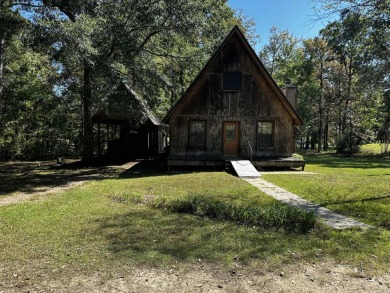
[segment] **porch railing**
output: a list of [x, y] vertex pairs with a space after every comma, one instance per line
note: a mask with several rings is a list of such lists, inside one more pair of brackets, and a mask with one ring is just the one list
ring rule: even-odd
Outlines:
[[253, 150], [249, 140], [247, 142], [249, 148], [250, 156], [250, 160], [252, 164], [253, 153]]

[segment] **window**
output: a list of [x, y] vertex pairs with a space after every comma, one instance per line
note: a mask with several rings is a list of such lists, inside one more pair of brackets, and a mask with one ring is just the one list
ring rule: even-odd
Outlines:
[[190, 121], [189, 126], [189, 146], [193, 148], [204, 148], [205, 146], [206, 123], [206, 121]]
[[236, 140], [236, 125], [234, 124], [229, 124], [227, 125], [226, 126], [226, 131], [225, 129], [226, 133], [225, 136], [226, 141], [232, 141]]
[[230, 91], [237, 91], [241, 89], [241, 84], [242, 76], [241, 72], [226, 72], [224, 73], [223, 82], [223, 90]]
[[257, 146], [260, 147], [272, 147], [273, 145], [273, 122], [258, 122], [257, 129]]

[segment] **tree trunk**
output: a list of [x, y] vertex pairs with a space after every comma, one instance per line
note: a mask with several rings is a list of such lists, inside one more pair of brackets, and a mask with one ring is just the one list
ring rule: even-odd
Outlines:
[[305, 150], [308, 150], [309, 148], [310, 140], [310, 136], [308, 132], [306, 135], [305, 148]]
[[91, 69], [87, 61], [88, 60], [84, 60], [84, 79], [82, 100], [83, 110], [83, 153], [82, 160], [87, 163], [91, 162], [93, 158], [94, 149], [93, 140], [93, 125], [91, 112], [92, 100], [91, 74]]
[[4, 62], [4, 52], [5, 40], [4, 33], [0, 32], [0, 114], [2, 111], [3, 93], [3, 89], [4, 83], [3, 78], [4, 78], [3, 74]]
[[322, 109], [322, 105], [321, 107], [322, 99], [320, 94], [320, 98], [319, 115], [319, 121], [318, 136], [318, 140], [317, 151], [320, 152], [321, 152], [322, 148], [323, 129], [323, 124]]
[[310, 142], [310, 146], [311, 150], [315, 150], [315, 142], [316, 144], [315, 140], [315, 136], [314, 134], [311, 138]]
[[326, 151], [328, 150], [329, 146], [328, 138], [329, 134], [329, 127], [328, 114], [326, 114], [325, 121], [324, 132], [323, 137], [324, 141], [323, 142], [323, 150]]
[[322, 61], [321, 59], [320, 72], [320, 86], [319, 105], [319, 119], [318, 138], [318, 146], [317, 151], [320, 152], [321, 152], [322, 148], [322, 144], [323, 128], [323, 107], [322, 103], [323, 95], [323, 66]]

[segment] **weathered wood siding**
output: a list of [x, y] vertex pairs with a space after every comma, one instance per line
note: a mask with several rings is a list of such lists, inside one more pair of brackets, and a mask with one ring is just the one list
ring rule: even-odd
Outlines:
[[[274, 92], [253, 62], [237, 37], [233, 36], [219, 54], [200, 77], [196, 81], [170, 117], [170, 155], [175, 156], [193, 156], [197, 155], [212, 156], [221, 156], [223, 149], [222, 133], [223, 133], [223, 121], [240, 121], [240, 156], [249, 156], [248, 140], [252, 146], [256, 156], [266, 157], [277, 156], [290, 156], [292, 152], [293, 134], [293, 124], [292, 117], [283, 106]], [[206, 145], [204, 150], [191, 150], [188, 146], [189, 131], [188, 126], [190, 120], [206, 120]], [[257, 121], [274, 121], [274, 148], [258, 148], [256, 139]], [[223, 72], [242, 72], [241, 91], [223, 91]]]

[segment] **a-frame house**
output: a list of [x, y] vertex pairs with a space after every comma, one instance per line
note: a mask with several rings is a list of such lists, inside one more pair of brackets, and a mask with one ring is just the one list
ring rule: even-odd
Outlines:
[[170, 126], [169, 135], [170, 144], [168, 158], [168, 166], [190, 165], [201, 166], [223, 166], [228, 159], [235, 158], [251, 159], [253, 164], [257, 167], [300, 167], [304, 168], [304, 162], [291, 157], [294, 151], [294, 126], [303, 123], [295, 108], [297, 88], [289, 85], [285, 89], [280, 89], [265, 68], [239, 28], [235, 26], [222, 43], [183, 95], [165, 116], [163, 121]]

